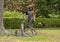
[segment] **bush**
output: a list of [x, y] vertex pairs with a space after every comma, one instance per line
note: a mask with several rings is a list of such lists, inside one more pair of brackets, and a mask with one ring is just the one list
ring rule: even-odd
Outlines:
[[22, 19], [16, 18], [4, 18], [4, 25], [6, 29], [12, 29], [10, 28], [15, 29], [21, 28], [20, 27], [20, 25], [22, 21]]
[[[38, 17], [37, 19], [36, 17], [36, 20], [34, 24], [34, 27], [38, 27], [36, 28], [41, 27], [41, 23], [40, 25], [41, 21], [45, 23], [45, 27], [60, 27], [60, 19], [54, 18], [42, 18]], [[22, 21], [23, 21], [23, 19], [17, 18], [4, 18], [4, 25], [6, 29], [19, 29]]]
[[25, 14], [21, 13], [23, 12], [10, 11], [4, 11], [4, 25], [6, 29], [10, 29], [8, 28], [12, 29], [10, 28], [15, 29], [20, 28], [20, 25], [23, 20], [27, 19]]
[[26, 18], [26, 14], [25, 14], [21, 12], [20, 12], [16, 11], [18, 12], [14, 11], [4, 11], [4, 17], [6, 17], [17, 18], [23, 19]]
[[[5, 11], [4, 14], [4, 25], [6, 29], [10, 29], [8, 28], [12, 29], [10, 28], [15, 29], [21, 28], [20, 27], [21, 23], [25, 18], [26, 23], [27, 22], [27, 18], [26, 15], [21, 12], [11, 11]], [[38, 27], [37, 28], [42, 26], [43, 27], [60, 27], [60, 18], [58, 17], [54, 18], [56, 17], [47, 18], [43, 17], [45, 18], [41, 17], [37, 17], [35, 22], [34, 23], [34, 27]], [[42, 25], [43, 24], [45, 25]]]
[[40, 27], [41, 25], [41, 20], [44, 24], [45, 22], [45, 27], [60, 27], [60, 19], [58, 18], [43, 18], [37, 17], [39, 18], [36, 18], [35, 24], [34, 22], [35, 27]]

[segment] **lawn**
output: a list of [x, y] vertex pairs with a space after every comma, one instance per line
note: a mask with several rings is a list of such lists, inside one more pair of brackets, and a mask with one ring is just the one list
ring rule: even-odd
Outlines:
[[[0, 36], [0, 42], [60, 42], [60, 29], [59, 28], [51, 29], [45, 28], [47, 29], [37, 29], [37, 31], [39, 35], [38, 36], [28, 37], [16, 36], [11, 35], [9, 36], [5, 36], [7, 35]], [[13, 35], [16, 29], [12, 30], [13, 29], [9, 29], [9, 30]], [[29, 32], [30, 35], [30, 30], [26, 31]], [[19, 33], [19, 30], [18, 31]]]

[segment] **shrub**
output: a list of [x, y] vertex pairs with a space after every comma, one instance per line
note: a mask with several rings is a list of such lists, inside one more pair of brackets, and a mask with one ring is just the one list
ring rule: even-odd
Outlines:
[[[36, 18], [36, 20], [34, 24], [34, 27], [38, 27], [36, 28], [41, 27], [41, 23], [40, 25], [41, 21], [45, 23], [45, 27], [60, 27], [60, 19], [54, 18], [38, 18], [40, 17]], [[23, 21], [23, 19], [17, 18], [4, 18], [4, 25], [6, 29], [19, 29], [22, 21]]]
[[16, 18], [4, 18], [4, 25], [6, 29], [12, 29], [10, 28], [15, 29], [21, 28], [20, 27], [20, 25], [22, 21], [22, 19]]
[[42, 24], [38, 24], [41, 23], [41, 21], [45, 23], [45, 27], [60, 27], [60, 19], [58, 18], [43, 18], [37, 17], [39, 18], [36, 18], [35, 24], [34, 22], [35, 27], [40, 27], [41, 25]]
[[21, 12], [11, 11], [4, 11], [4, 24], [5, 28], [8, 28], [6, 29], [10, 28], [15, 29], [20, 28], [20, 25], [22, 21], [27, 19], [26, 16], [26, 15]]
[[4, 17], [8, 17], [15, 18], [21, 18], [22, 19], [26, 18], [26, 15], [24, 13], [20, 12], [16, 11], [18, 12], [14, 11], [4, 11]]
[[[11, 11], [5, 11], [4, 14], [4, 24], [5, 28], [9, 29], [10, 28], [15, 29], [20, 28], [20, 25], [23, 20], [25, 20], [27, 23], [27, 19], [26, 15], [21, 12]], [[43, 27], [60, 27], [60, 18], [58, 17], [54, 18], [56, 17], [51, 18], [47, 18], [43, 17], [45, 18], [41, 17], [37, 17], [35, 22], [34, 23], [34, 27], [38, 27], [37, 28], [42, 26], [42, 22], [44, 25]], [[26, 26], [26, 25], [25, 24], [25, 26]]]

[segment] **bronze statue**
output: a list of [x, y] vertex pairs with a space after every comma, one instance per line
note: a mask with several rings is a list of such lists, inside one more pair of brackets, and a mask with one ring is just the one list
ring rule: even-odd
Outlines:
[[[28, 16], [28, 26], [30, 29], [33, 35], [37, 35], [37, 33], [34, 27], [33, 26], [33, 22], [34, 24], [36, 14], [34, 13], [38, 12], [34, 10], [34, 5], [32, 0], [32, 3], [27, 6], [27, 12], [26, 12]], [[21, 30], [22, 36], [28, 36], [28, 35], [25, 31], [24, 24], [25, 22], [24, 19], [21, 25]]]

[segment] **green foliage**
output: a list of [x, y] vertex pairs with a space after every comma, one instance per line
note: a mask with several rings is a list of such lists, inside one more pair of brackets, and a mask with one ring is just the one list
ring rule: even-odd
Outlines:
[[[7, 29], [10, 28], [15, 29], [20, 28], [21, 23], [24, 19], [27, 23], [27, 19], [26, 15], [21, 12], [20, 13], [15, 11], [4, 11], [4, 25]], [[45, 23], [45, 27], [60, 27], [60, 15], [56, 14], [58, 15], [53, 14], [49, 14], [49, 16], [52, 18], [47, 18], [43, 17], [45, 18], [41, 17], [37, 17], [35, 22], [34, 23], [34, 27], [41, 27], [41, 22], [44, 22]]]
[[37, 8], [38, 9], [40, 10], [39, 14], [40, 12], [39, 17], [41, 15], [46, 17], [50, 17], [47, 15], [52, 14], [54, 13], [55, 14], [60, 14], [60, 10], [59, 6], [60, 8], [59, 4], [60, 6], [60, 1], [58, 0], [36, 0]]
[[10, 18], [8, 17], [12, 18], [16, 18], [25, 19], [26, 17], [26, 15], [21, 12], [16, 11], [18, 12], [14, 11], [4, 11], [4, 17], [6, 17]]
[[37, 17], [39, 18], [36, 18], [35, 24], [34, 22], [35, 27], [40, 27], [41, 26], [41, 22], [45, 23], [45, 27], [60, 27], [60, 19], [58, 18], [43, 18]]
[[[41, 15], [45, 17], [50, 17], [47, 15], [55, 13], [53, 14], [60, 14], [60, 0], [34, 0], [36, 5], [35, 8], [36, 9], [40, 10], [39, 11], [38, 17], [39, 16]], [[28, 0], [4, 0], [4, 5], [5, 3], [4, 7], [5, 5], [6, 10], [13, 10], [21, 12], [20, 11], [22, 5], [23, 7], [23, 9], [21, 10], [26, 11], [26, 6], [30, 3], [26, 1], [30, 1]]]
[[47, 16], [54, 18], [55, 17], [56, 18], [60, 18], [60, 15], [58, 14], [50, 14]]
[[[41, 24], [41, 21], [45, 23], [45, 27], [60, 27], [60, 19], [54, 18], [42, 18], [38, 17], [35, 22], [34, 25], [34, 27], [38, 27], [37, 28], [41, 26], [40, 22]], [[11, 29], [19, 29], [22, 21], [24, 21], [22, 19], [18, 18], [4, 18], [4, 24], [5, 28], [9, 29], [13, 28]], [[27, 23], [27, 22], [26, 21], [26, 23]]]
[[22, 21], [27, 19], [26, 15], [21, 12], [20, 13], [15, 11], [4, 11], [4, 24], [5, 28], [9, 29], [10, 28], [15, 29], [20, 28], [21, 23]]
[[4, 25], [6, 29], [12, 29], [10, 28], [15, 29], [21, 28], [20, 27], [22, 20], [23, 19], [15, 18], [4, 18]]
[[[25, 20], [27, 24], [27, 21], [28, 23], [26, 15], [21, 12], [20, 13], [15, 11], [4, 11], [4, 24], [5, 28], [9, 29], [10, 28], [15, 29], [20, 28], [21, 23], [24, 19]], [[52, 14], [50, 14], [48, 15], [52, 18], [45, 18], [44, 16], [44, 18], [40, 16], [41, 17], [37, 17], [35, 22], [34, 23], [34, 27], [41, 27], [41, 22], [45, 23], [45, 27], [60, 27], [60, 15], [56, 14], [58, 15]]]

